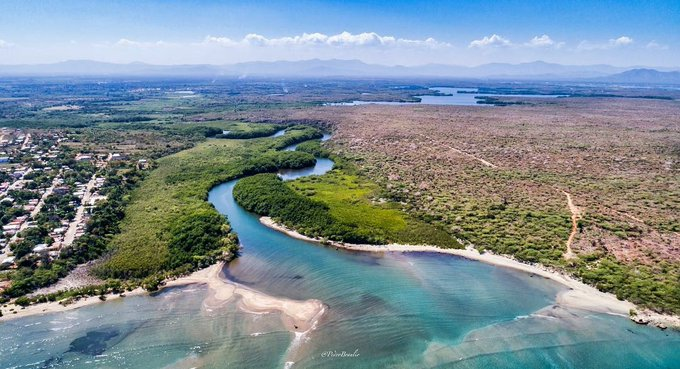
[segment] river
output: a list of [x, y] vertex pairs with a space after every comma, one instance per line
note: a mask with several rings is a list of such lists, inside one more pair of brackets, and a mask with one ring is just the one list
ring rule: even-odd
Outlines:
[[430, 90], [446, 95], [420, 95], [415, 97], [421, 100], [417, 102], [376, 101], [366, 101], [356, 100], [349, 102], [327, 103], [326, 106], [346, 106], [369, 105], [373, 104], [378, 105], [416, 105], [420, 104], [427, 105], [444, 105], [475, 106], [487, 107], [496, 106], [493, 104], [480, 104], [480, 98], [489, 97], [507, 97], [518, 98], [541, 99], [547, 99], [567, 96], [563, 95], [550, 95], [546, 94], [542, 95], [534, 94], [500, 94], [478, 93], [476, 88], [435, 87], [430, 88]]
[[[563, 308], [555, 304], [555, 295], [565, 288], [551, 281], [524, 273], [455, 257], [422, 253], [400, 253], [374, 254], [345, 251], [297, 240], [263, 226], [256, 215], [247, 212], [235, 203], [232, 194], [235, 180], [214, 187], [209, 194], [209, 200], [219, 212], [227, 216], [243, 247], [242, 255], [223, 269], [225, 278], [271, 295], [296, 299], [319, 299], [328, 307], [318, 327], [292, 348], [294, 337], [282, 324], [277, 314], [254, 315], [240, 311], [235, 302], [226, 303], [222, 308], [209, 311], [201, 305], [207, 288], [192, 286], [165, 290], [155, 295], [130, 297], [61, 313], [11, 320], [0, 325], [0, 368], [37, 368], [41, 367], [98, 368], [283, 368], [293, 348], [296, 353], [293, 368], [421, 368], [425, 367], [474, 368], [502, 367], [507, 368], [670, 368], [680, 362], [680, 333], [636, 325], [626, 318]], [[287, 172], [285, 179], [325, 173], [333, 164], [318, 159], [316, 166], [304, 172]]]

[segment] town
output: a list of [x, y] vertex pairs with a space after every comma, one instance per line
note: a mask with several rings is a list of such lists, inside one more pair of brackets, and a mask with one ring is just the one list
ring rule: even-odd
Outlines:
[[[106, 179], [101, 173], [110, 163], [121, 162], [128, 158], [120, 153], [99, 154], [95, 155], [77, 152], [67, 145], [67, 134], [62, 131], [28, 130], [2, 128], [0, 142], [0, 203], [2, 232], [0, 236], [0, 274], [19, 267], [36, 267], [47, 264], [60, 257], [60, 253], [68, 248], [86, 232], [86, 226], [98, 202], [107, 198], [101, 191]], [[10, 282], [0, 278], [0, 292], [8, 287]]]

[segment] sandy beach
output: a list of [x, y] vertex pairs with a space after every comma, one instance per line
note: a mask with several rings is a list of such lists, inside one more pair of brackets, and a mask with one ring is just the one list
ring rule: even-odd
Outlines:
[[[11, 304], [2, 308], [3, 315], [0, 319], [0, 322], [8, 320], [21, 318], [29, 316], [53, 313], [67, 311], [107, 301], [111, 301], [128, 296], [144, 295], [148, 292], [141, 288], [137, 288], [132, 291], [127, 291], [122, 296], [119, 294], [106, 294], [106, 300], [101, 300], [99, 296], [94, 296], [82, 297], [72, 303], [65, 305], [63, 305], [58, 302], [49, 302], [30, 305], [23, 308], [19, 306]], [[10, 311], [10, 309], [14, 309], [14, 311]]]
[[[669, 327], [680, 328], [680, 317], [655, 313], [651, 311], [639, 308], [631, 302], [620, 300], [613, 294], [602, 292], [564, 273], [540, 265], [524, 263], [507, 257], [486, 252], [482, 253], [471, 247], [464, 249], [446, 249], [425, 245], [409, 245], [393, 244], [381, 245], [351, 244], [329, 241], [328, 246], [349, 250], [365, 252], [428, 252], [454, 255], [497, 266], [509, 268], [540, 276], [557, 282], [569, 288], [569, 289], [558, 294], [556, 304], [566, 307], [629, 317], [632, 309], [638, 312], [637, 319], [632, 319], [647, 324], [651, 324], [661, 327]], [[320, 240], [306, 236], [275, 222], [269, 217], [261, 217], [260, 222], [266, 226], [286, 234], [291, 237], [311, 242], [320, 243]]]

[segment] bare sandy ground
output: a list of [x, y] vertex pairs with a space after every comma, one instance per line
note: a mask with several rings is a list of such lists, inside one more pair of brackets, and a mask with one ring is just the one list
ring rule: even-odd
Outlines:
[[[619, 300], [615, 295], [602, 292], [591, 286], [587, 285], [564, 273], [540, 265], [523, 263], [507, 257], [488, 253], [480, 253], [475, 249], [471, 247], [464, 249], [446, 249], [425, 245], [402, 245], [398, 244], [378, 245], [365, 245], [329, 242], [329, 246], [350, 250], [368, 252], [429, 252], [455, 255], [489, 264], [513, 269], [537, 275], [558, 282], [570, 289], [559, 293], [555, 302], [561, 306], [628, 317], [631, 310], [639, 311], [638, 316], [648, 323], [662, 327], [670, 326], [671, 327], [680, 328], [680, 317], [660, 314], [641, 309], [631, 302]], [[260, 222], [264, 225], [298, 239], [319, 243], [319, 240], [303, 235], [275, 222], [269, 217], [261, 217]]]
[[87, 286], [104, 284], [102, 283], [106, 282], [92, 275], [90, 271], [95, 264], [95, 262], [91, 261], [80, 265], [73, 270], [66, 276], [53, 285], [41, 288], [30, 294], [29, 296], [45, 295], [56, 292], [71, 289], [75, 289]]

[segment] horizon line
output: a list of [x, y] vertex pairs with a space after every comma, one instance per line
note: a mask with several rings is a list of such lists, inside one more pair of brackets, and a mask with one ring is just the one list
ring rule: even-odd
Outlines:
[[339, 61], [344, 62], [359, 62], [363, 64], [368, 65], [387, 67], [394, 67], [413, 68], [436, 65], [440, 66], [466, 68], [474, 68], [491, 65], [498, 64], [510, 65], [514, 66], [540, 63], [544, 64], [571, 67], [578, 67], [601, 66], [620, 68], [638, 69], [642, 68], [655, 69], [674, 69], [680, 71], [680, 66], [656, 66], [636, 64], [637, 65], [617, 65], [604, 63], [586, 64], [564, 64], [557, 62], [549, 62], [542, 60], [536, 60], [532, 61], [515, 63], [499, 61], [472, 65], [437, 63], [429, 63], [409, 65], [399, 64], [382, 64], [366, 62], [360, 59], [345, 59], [331, 58], [327, 59], [317, 58], [310, 58], [308, 59], [288, 59], [266, 60], [255, 60], [233, 63], [216, 64], [208, 63], [191, 63], [163, 64], [149, 63], [140, 61], [122, 62], [107, 61], [91, 59], [67, 59], [53, 62], [33, 63], [9, 64], [0, 64], [0, 67], [33, 66], [62, 64], [72, 62], [88, 62], [104, 64], [121, 65], [140, 65], [169, 67], [176, 66], [226, 66], [239, 65], [251, 63], [276, 63], [287, 62], [291, 63], [312, 61], [327, 62]]

